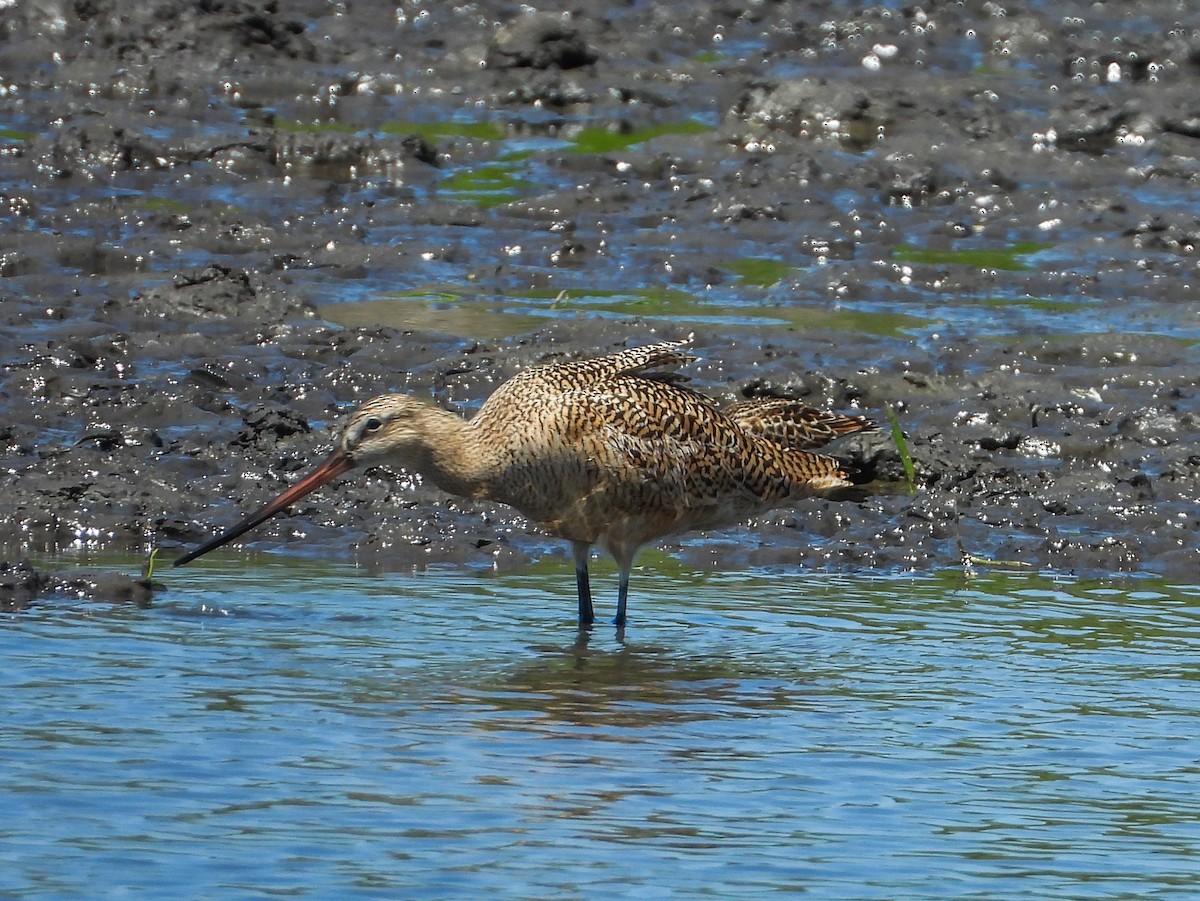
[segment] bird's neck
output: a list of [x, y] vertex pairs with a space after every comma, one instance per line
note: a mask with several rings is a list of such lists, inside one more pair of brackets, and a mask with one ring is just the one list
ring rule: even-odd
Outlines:
[[474, 434], [471, 422], [452, 412], [431, 407], [427, 426], [426, 459], [420, 461], [419, 470], [442, 490], [464, 497], [485, 497], [488, 493], [492, 468]]

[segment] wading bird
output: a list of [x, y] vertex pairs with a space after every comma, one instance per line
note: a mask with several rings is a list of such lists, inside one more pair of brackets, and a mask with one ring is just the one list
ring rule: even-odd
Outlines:
[[174, 561], [177, 567], [233, 540], [349, 470], [383, 463], [419, 473], [450, 494], [499, 502], [514, 507], [548, 533], [571, 542], [575, 563], [580, 625], [595, 621], [588, 572], [589, 550], [598, 543], [614, 556], [620, 573], [615, 624], [625, 624], [629, 577], [635, 554], [645, 544], [675, 533], [733, 524], [765, 510], [850, 484], [850, 473], [836, 458], [808, 452], [842, 435], [874, 428], [866, 417], [822, 412], [791, 399], [755, 398], [721, 408], [716, 401], [684, 385], [676, 369], [696, 359], [683, 350], [691, 339], [628, 349], [595, 359], [550, 364], [527, 369], [500, 386], [469, 420], [406, 394], [388, 394], [366, 401], [353, 412], [329, 457], [307, 476], [240, 523]]

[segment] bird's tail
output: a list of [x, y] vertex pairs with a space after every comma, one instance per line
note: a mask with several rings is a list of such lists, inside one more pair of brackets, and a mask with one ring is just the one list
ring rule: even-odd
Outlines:
[[796, 400], [785, 398], [753, 398], [727, 406], [722, 412], [740, 427], [751, 434], [766, 438], [789, 449], [808, 450], [820, 448], [841, 436], [875, 429], [875, 424], [865, 416], [841, 414], [819, 410]]
[[689, 336], [683, 339], [671, 342], [662, 342], [629, 349], [613, 354], [596, 361], [608, 364], [611, 368], [610, 375], [642, 375], [652, 373], [671, 372], [696, 361], [698, 357], [682, 349], [692, 344], [693, 336]]

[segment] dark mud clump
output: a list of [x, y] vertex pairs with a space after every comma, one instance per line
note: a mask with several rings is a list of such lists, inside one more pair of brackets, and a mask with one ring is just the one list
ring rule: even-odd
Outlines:
[[[887, 432], [847, 442], [842, 453], [881, 478], [862, 502], [813, 501], [761, 517], [749, 533], [685, 539], [671, 548], [694, 565], [893, 572], [999, 561], [1081, 575], [1148, 574], [1194, 582], [1200, 568], [1200, 358], [1200, 221], [1192, 201], [1200, 184], [1200, 43], [1187, 4], [1153, 0], [1132, 19], [1116, 6], [1079, 3], [847, 8], [827, 1], [736, 6], [680, 2], [524, 15], [508, 4], [87, 2], [18, 4], [0, 16], [0, 71], [9, 114], [0, 135], [0, 498], [0, 544], [14, 557], [195, 544], [276, 493], [320, 457], [347, 408], [380, 391], [410, 390], [469, 415], [501, 380], [530, 365], [696, 332], [695, 385], [727, 399], [777, 393], [882, 419], [889, 404], [898, 412], [919, 472], [912, 496]], [[519, 565], [553, 547], [508, 509], [447, 498], [405, 474], [374, 471], [310, 497], [256, 535], [257, 545], [399, 568], [446, 560], [487, 567]], [[6, 573], [16, 597], [31, 576], [14, 564]]]
[[51, 572], [37, 569], [27, 560], [20, 560], [14, 563], [0, 561], [0, 611], [16, 611], [25, 609], [38, 600], [49, 601], [56, 599], [81, 600], [106, 603], [128, 603], [144, 607], [151, 603], [155, 586], [148, 577], [133, 577], [111, 572], [78, 568]]

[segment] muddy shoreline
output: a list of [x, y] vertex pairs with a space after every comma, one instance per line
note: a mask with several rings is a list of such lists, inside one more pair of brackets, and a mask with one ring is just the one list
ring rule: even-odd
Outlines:
[[[178, 549], [201, 541], [273, 495], [322, 456], [347, 409], [378, 392], [410, 390], [469, 415], [498, 383], [528, 365], [696, 333], [695, 386], [725, 398], [781, 393], [884, 420], [888, 404], [898, 412], [919, 470], [916, 494], [895, 490], [901, 463], [886, 434], [847, 442], [840, 452], [882, 475], [876, 493], [855, 503], [814, 500], [718, 536], [690, 536], [665, 547], [693, 566], [900, 572], [963, 565], [964, 555], [1094, 578], [1145, 574], [1194, 583], [1200, 573], [1200, 268], [1200, 216], [1200, 41], [1185, 3], [1144, 3], [1136, 16], [1086, 3], [844, 10], [837, 3], [640, 4], [527, 17], [513, 4], [149, 3], [26, 3], [0, 13], [0, 60], [11, 111], [0, 145], [0, 459], [0, 545], [9, 559], [51, 560], [85, 551]], [[253, 546], [395, 569], [444, 563], [508, 569], [562, 549], [505, 508], [448, 498], [402, 474], [372, 471], [311, 497], [254, 536]]]

